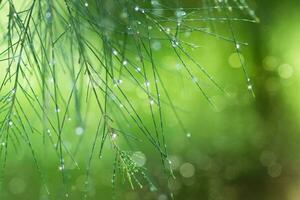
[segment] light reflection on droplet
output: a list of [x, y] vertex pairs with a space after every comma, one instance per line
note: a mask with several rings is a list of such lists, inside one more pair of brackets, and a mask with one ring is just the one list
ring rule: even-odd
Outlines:
[[115, 50], [112, 51], [113, 55], [117, 56], [118, 54], [119, 53]]
[[117, 134], [116, 133], [112, 133], [112, 137], [111, 135], [113, 141], [114, 140], [117, 138]]
[[83, 127], [79, 126], [75, 128], [75, 134], [79, 136], [83, 134], [84, 132], [84, 131]]
[[191, 133], [187, 132], [189, 133], [186, 133], [186, 137], [188, 138], [191, 138], [192, 134], [191, 136]]

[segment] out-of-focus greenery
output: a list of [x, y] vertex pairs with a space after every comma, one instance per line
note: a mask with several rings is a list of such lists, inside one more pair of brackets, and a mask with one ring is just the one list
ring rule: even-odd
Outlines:
[[[254, 200], [295, 200], [300, 199], [300, 124], [300, 70], [300, 27], [299, 23], [300, 15], [298, 1], [265, 0], [252, 2], [260, 20], [260, 24], [252, 24], [240, 23], [235, 27], [238, 37], [250, 44], [246, 47], [242, 47], [242, 54], [253, 83], [255, 99], [249, 93], [234, 48], [223, 42], [208, 38], [203, 39], [196, 35], [190, 39], [204, 41], [199, 50], [188, 52], [204, 64], [225, 89], [228, 94], [218, 93], [209, 85], [203, 86], [210, 91], [217, 108], [212, 108], [199, 92], [193, 83], [181, 73], [180, 68], [175, 72], [176, 63], [172, 57], [168, 57], [168, 52], [156, 53], [157, 64], [165, 69], [161, 76], [168, 77], [167, 87], [173, 101], [188, 132], [184, 133], [180, 130], [171, 110], [164, 111], [165, 119], [165, 133], [172, 166], [176, 179], [168, 178], [163, 171], [159, 154], [148, 143], [141, 146], [135, 156], [144, 158], [139, 160], [145, 163], [149, 176], [156, 186], [158, 191], [152, 192], [146, 186], [142, 189], [131, 190], [129, 184], [117, 184], [115, 193], [118, 198], [126, 200], [143, 199], [151, 199], [166, 200], [171, 190], [174, 194], [174, 198], [181, 200]], [[41, 192], [41, 180], [31, 156], [30, 149], [23, 148], [13, 156], [10, 156], [5, 171], [4, 188], [0, 195], [1, 200], [26, 199], [48, 199]], [[98, 161], [93, 164], [89, 194], [94, 199], [110, 199], [112, 192], [111, 183], [113, 156], [109, 152], [109, 144], [107, 144], [106, 153], [100, 162]], [[55, 155], [50, 156], [43, 152], [43, 147], [36, 144], [38, 149], [42, 168], [46, 175], [47, 183], [51, 191], [58, 191], [61, 187], [61, 179]], [[69, 199], [79, 199], [84, 191], [85, 169], [78, 169], [73, 166], [66, 166], [70, 192]], [[90, 144], [82, 142], [78, 163], [85, 163], [90, 151]], [[146, 116], [148, 114], [142, 104], [137, 109]], [[35, 140], [39, 140], [40, 136], [36, 136]]]

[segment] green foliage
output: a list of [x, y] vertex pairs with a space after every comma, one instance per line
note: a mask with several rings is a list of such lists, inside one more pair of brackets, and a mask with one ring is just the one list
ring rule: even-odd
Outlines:
[[[80, 149], [84, 134], [88, 134], [91, 150], [87, 153], [88, 161], [86, 167], [86, 190], [88, 190], [91, 164], [96, 152], [101, 159], [106, 142], [111, 145], [110, 151], [115, 153], [113, 176], [112, 182], [115, 186], [116, 173], [127, 179], [132, 188], [141, 187], [145, 182], [154, 190], [155, 186], [150, 180], [144, 167], [138, 166], [132, 157], [132, 152], [146, 141], [156, 149], [160, 156], [164, 167], [168, 175], [172, 175], [169, 165], [167, 147], [164, 128], [164, 107], [171, 108], [183, 132], [189, 135], [168, 92], [168, 81], [163, 74], [164, 68], [158, 64], [157, 60], [170, 55], [183, 70], [183, 74], [191, 80], [210, 104], [215, 106], [204, 85], [208, 83], [215, 86], [219, 91], [226, 93], [204, 66], [189, 53], [201, 46], [189, 40], [190, 35], [207, 36], [230, 43], [239, 55], [242, 47], [248, 44], [237, 40], [233, 26], [237, 22], [258, 22], [257, 17], [244, 0], [224, 0], [214, 1], [204, 0], [200, 2], [186, 1], [175, 1], [93, 0], [85, 1], [55, 0], [40, 1], [34, 0], [22, 1], [0, 0], [1, 22], [1, 46], [0, 59], [1, 63], [0, 76], [0, 153], [1, 175], [3, 176], [8, 156], [14, 156], [12, 150], [17, 150], [24, 144], [30, 148], [37, 169], [48, 194], [47, 182], [39, 163], [38, 154], [32, 143], [32, 136], [38, 134], [46, 150], [49, 146], [54, 149], [64, 185], [65, 197], [68, 197], [67, 180], [64, 160], [69, 159], [77, 168], [76, 154]], [[248, 90], [252, 93], [252, 85], [241, 57], [239, 56]], [[147, 123], [142, 111], [137, 107], [142, 104], [146, 104], [152, 123]], [[132, 93], [133, 88], [143, 95], [142, 101]], [[226, 33], [218, 32], [218, 26], [225, 26], [229, 29]], [[66, 141], [74, 143], [75, 148], [69, 148]], [[70, 130], [75, 130], [75, 134], [70, 134]], [[74, 141], [79, 137], [79, 142]]]

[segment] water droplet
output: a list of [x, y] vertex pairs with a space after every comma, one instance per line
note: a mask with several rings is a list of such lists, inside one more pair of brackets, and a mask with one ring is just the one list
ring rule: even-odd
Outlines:
[[56, 60], [50, 59], [49, 61], [49, 65], [52, 66], [54, 66], [56, 62], [54, 61]]
[[250, 83], [247, 87], [248, 90], [252, 90], [253, 88], [253, 87]]
[[150, 104], [153, 105], [154, 103], [154, 102], [151, 98], [150, 100]]
[[112, 133], [112, 138], [114, 141], [117, 137], [117, 134], [116, 133]]
[[120, 84], [124, 82], [122, 81], [124, 80], [121, 79], [117, 80], [117, 82], [118, 86]]
[[88, 7], [88, 3], [86, 1], [84, 5], [86, 6], [84, 7]]
[[60, 171], [64, 170], [64, 164], [63, 164], [59, 166], [59, 169]]
[[147, 81], [144, 83], [146, 87], [149, 87], [150, 86], [150, 82], [148, 81]]
[[159, 4], [158, 0], [151, 0], [151, 5], [154, 6], [159, 6]]
[[178, 9], [175, 13], [176, 17], [179, 18], [180, 18], [186, 15], [186, 12], [180, 9], [179, 11]]
[[195, 83], [199, 82], [198, 81], [197, 77], [193, 76], [192, 79], [193, 82]]
[[118, 54], [119, 53], [115, 50], [112, 51], [113, 55], [117, 56]]
[[141, 68], [139, 67], [137, 67], [136, 70], [137, 72], [141, 72]]
[[171, 43], [173, 47], [177, 47], [179, 44], [179, 42], [175, 39], [174, 38], [171, 42]]
[[192, 134], [191, 136], [191, 133], [187, 133], [186, 136], [187, 138], [191, 138]]
[[79, 136], [83, 134], [84, 132], [84, 131], [83, 127], [79, 126], [75, 128], [75, 134]]
[[168, 26], [166, 29], [166, 33], [169, 34], [171, 30]]
[[46, 19], [50, 19], [51, 17], [51, 12], [47, 11], [45, 15]]

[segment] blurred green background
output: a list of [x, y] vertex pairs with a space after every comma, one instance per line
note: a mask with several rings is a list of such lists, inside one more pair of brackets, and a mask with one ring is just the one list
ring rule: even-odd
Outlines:
[[[201, 53], [197, 51], [191, 52], [202, 63], [206, 66], [230, 95], [212, 93], [218, 109], [214, 110], [203, 97], [191, 82], [180, 76], [180, 70], [170, 81], [168, 88], [175, 104], [180, 107], [180, 115], [189, 132], [188, 137], [180, 130], [171, 112], [166, 112], [166, 134], [170, 157], [176, 178], [167, 180], [162, 168], [158, 153], [150, 146], [145, 145], [139, 149], [145, 156], [149, 175], [158, 188], [157, 192], [150, 192], [147, 187], [132, 191], [127, 184], [116, 186], [117, 198], [126, 200], [143, 199], [153, 199], [164, 200], [169, 199], [169, 192], [173, 191], [175, 199], [186, 200], [300, 200], [300, 93], [300, 6], [297, 0], [263, 0], [251, 2], [260, 20], [260, 24], [241, 23], [234, 27], [239, 39], [250, 43], [247, 47], [242, 47], [242, 54], [253, 82], [255, 98], [249, 95], [242, 71], [236, 60], [236, 56], [232, 47], [215, 39], [206, 41]], [[0, 195], [0, 200], [19, 200], [48, 199], [41, 190], [41, 181], [29, 150], [25, 150], [9, 160], [5, 173], [4, 188]], [[113, 159], [107, 156], [100, 162], [96, 160], [92, 170], [92, 183], [90, 187], [90, 192], [91, 199], [110, 199], [112, 192], [111, 186], [112, 164]], [[47, 184], [52, 191], [62, 190], [60, 173], [57, 168], [57, 161], [53, 158], [39, 152], [42, 165], [42, 171], [46, 173]], [[70, 169], [66, 170], [70, 177], [70, 199], [80, 199], [84, 186], [84, 169]], [[166, 72], [177, 64], [163, 55], [157, 61], [166, 68]], [[82, 158], [87, 159], [90, 145], [83, 148]], [[56, 197], [52, 198], [60, 199], [59, 191]], [[79, 162], [85, 163], [85, 159], [80, 159]]]

